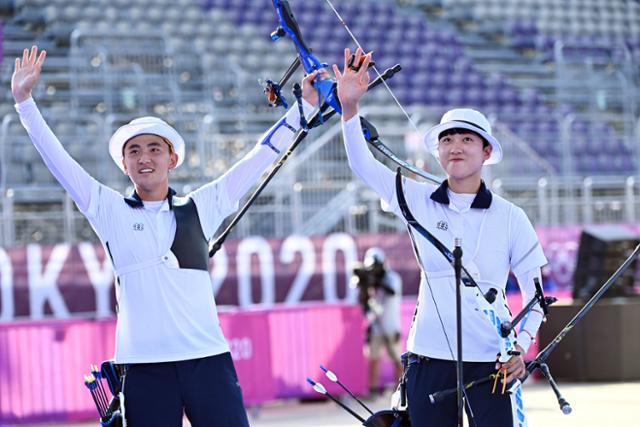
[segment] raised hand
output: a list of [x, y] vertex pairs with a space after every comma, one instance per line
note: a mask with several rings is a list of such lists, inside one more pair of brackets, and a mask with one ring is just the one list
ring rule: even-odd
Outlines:
[[16, 57], [15, 66], [11, 81], [11, 87], [14, 100], [19, 103], [30, 97], [33, 88], [37, 83], [39, 79], [42, 66], [46, 56], [46, 51], [42, 50], [38, 56], [38, 47], [34, 45], [31, 49], [24, 49], [22, 59]]
[[351, 53], [347, 47], [344, 52], [344, 65], [341, 73], [337, 65], [333, 64], [333, 70], [336, 76], [338, 96], [343, 110], [343, 120], [348, 120], [358, 113], [358, 102], [367, 90], [370, 79], [368, 72], [368, 66], [372, 59], [372, 52], [365, 55], [362, 49], [358, 48], [355, 53], [353, 64], [360, 64], [359, 68], [349, 64]]

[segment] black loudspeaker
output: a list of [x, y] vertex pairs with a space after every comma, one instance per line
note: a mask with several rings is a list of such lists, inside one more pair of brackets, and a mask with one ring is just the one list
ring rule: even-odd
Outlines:
[[[640, 242], [640, 237], [635, 233], [620, 226], [602, 226], [591, 228], [585, 228], [581, 234], [577, 259], [573, 280], [573, 298], [579, 300], [586, 301], [593, 295], [620, 266]], [[605, 297], [631, 296], [635, 294], [634, 289], [636, 270], [636, 261], [634, 260], [630, 267], [621, 275], [613, 286], [605, 293]]]
[[[607, 300], [600, 300], [573, 329], [569, 330], [565, 337], [546, 360], [555, 379], [578, 381], [640, 381], [640, 342], [637, 338], [640, 330], [640, 298], [615, 298]], [[542, 324], [539, 333], [540, 350], [549, 344], [582, 307], [582, 303], [556, 304], [549, 307], [548, 321]]]

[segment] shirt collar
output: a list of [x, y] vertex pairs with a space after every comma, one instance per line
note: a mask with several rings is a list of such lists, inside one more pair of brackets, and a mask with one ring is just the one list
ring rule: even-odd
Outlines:
[[[144, 206], [143, 202], [135, 190], [134, 190], [132, 194], [128, 197], [123, 198], [126, 204], [133, 208], [139, 208]], [[169, 205], [169, 209], [172, 209], [173, 205], [173, 197], [177, 192], [170, 187], [169, 186], [168, 192], [166, 198]]]
[[[492, 198], [492, 193], [487, 188], [483, 180], [481, 181], [480, 187], [470, 207], [478, 209], [487, 209], [491, 206]], [[450, 202], [448, 194], [448, 180], [444, 180], [442, 184], [431, 194], [430, 198], [439, 203], [449, 205]]]

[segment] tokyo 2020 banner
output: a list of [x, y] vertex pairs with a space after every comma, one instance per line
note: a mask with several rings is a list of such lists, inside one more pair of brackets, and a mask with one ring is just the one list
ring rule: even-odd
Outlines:
[[[227, 242], [210, 262], [210, 271], [217, 303], [221, 306], [268, 307], [278, 303], [294, 305], [304, 301], [355, 302], [356, 292], [348, 286], [351, 276], [351, 266], [362, 259], [364, 253], [370, 246], [378, 246], [385, 251], [389, 267], [399, 273], [403, 280], [403, 295], [417, 295], [419, 272], [407, 233], [351, 236], [343, 233], [336, 233], [325, 236], [292, 236], [282, 239], [266, 239], [256, 236]], [[75, 316], [112, 317], [115, 313], [114, 280], [111, 264], [100, 244], [81, 243], [76, 245], [62, 244], [51, 246], [31, 245], [21, 248], [0, 248], [0, 321], [23, 319], [64, 318]], [[546, 279], [561, 289], [567, 289], [571, 284], [582, 227], [537, 228], [538, 235], [550, 264], [544, 270]], [[628, 226], [631, 230], [636, 231], [640, 227]]]

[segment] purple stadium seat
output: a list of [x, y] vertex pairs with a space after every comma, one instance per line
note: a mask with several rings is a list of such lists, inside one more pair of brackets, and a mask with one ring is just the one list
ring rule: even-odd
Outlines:
[[414, 91], [416, 90], [412, 91], [408, 91], [406, 94], [406, 98], [408, 101], [408, 105], [415, 104], [419, 104], [423, 102], [424, 102], [424, 92], [420, 91]]
[[517, 103], [518, 98], [518, 94], [514, 89], [510, 88], [505, 88], [497, 92], [497, 96], [499, 100], [503, 103], [507, 104], [516, 105]]
[[465, 90], [463, 88], [463, 92], [465, 97], [465, 104], [470, 104], [479, 106], [480, 105], [481, 105], [483, 99], [481, 90], [471, 87], [470, 88]]
[[480, 75], [475, 73], [474, 70], [472, 60], [467, 57], [460, 55], [455, 59], [454, 69], [459, 72], [464, 72], [468, 74], [474, 74], [474, 76], [479, 77]]
[[423, 91], [425, 98], [429, 104], [434, 105], [444, 105], [447, 101], [447, 94], [445, 89], [439, 86], [431, 86]]

